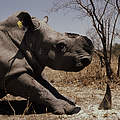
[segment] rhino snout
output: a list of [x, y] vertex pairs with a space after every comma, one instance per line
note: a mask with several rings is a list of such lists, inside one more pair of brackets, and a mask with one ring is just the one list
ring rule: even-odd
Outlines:
[[76, 68], [78, 68], [78, 71], [82, 70], [82, 69], [90, 64], [92, 60], [92, 57], [90, 56], [85, 56], [81, 58], [77, 58], [75, 64]]
[[91, 62], [92, 59], [91, 56], [87, 56], [85, 57], [84, 57], [80, 60], [82, 65], [84, 66], [88, 66]]

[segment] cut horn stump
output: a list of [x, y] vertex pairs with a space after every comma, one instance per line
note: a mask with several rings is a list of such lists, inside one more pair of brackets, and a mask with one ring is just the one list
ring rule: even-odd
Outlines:
[[111, 91], [109, 85], [107, 84], [106, 92], [104, 97], [101, 103], [100, 104], [98, 109], [101, 110], [101, 109], [106, 110], [111, 109], [112, 105], [112, 100], [111, 99], [112, 95], [111, 97]]

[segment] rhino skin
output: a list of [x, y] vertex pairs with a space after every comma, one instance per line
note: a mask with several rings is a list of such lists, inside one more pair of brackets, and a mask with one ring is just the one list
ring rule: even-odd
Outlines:
[[[31, 17], [29, 13], [24, 11], [20, 11], [7, 18], [5, 21], [0, 22], [0, 98], [4, 97], [7, 93], [16, 96], [20, 96], [27, 99], [29, 98], [32, 101], [38, 104], [43, 104], [52, 109], [52, 113], [59, 114], [72, 114], [76, 113], [80, 111], [80, 107], [76, 107], [75, 103], [67, 98], [63, 96], [46, 80], [42, 77], [42, 72], [46, 66], [56, 70], [60, 70], [72, 72], [78, 72], [91, 63], [92, 57], [93, 45], [91, 41], [87, 37], [76, 34], [70, 33], [61, 33], [54, 31], [47, 23], [48, 19], [47, 15], [42, 21], [34, 17]], [[19, 43], [21, 48], [25, 51], [29, 51], [31, 55], [32, 60], [38, 63], [39, 70], [38, 68], [36, 72], [39, 76], [39, 80], [31, 75], [31, 67], [26, 60], [24, 56], [21, 52], [15, 45], [9, 36], [9, 35]]]

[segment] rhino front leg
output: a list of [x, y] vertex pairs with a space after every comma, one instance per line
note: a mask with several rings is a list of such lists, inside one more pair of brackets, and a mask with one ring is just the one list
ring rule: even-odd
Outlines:
[[[79, 112], [80, 108], [76, 107], [75, 106], [70, 104], [66, 101], [64, 100], [58, 99], [46, 88], [39, 83], [29, 75], [27, 73], [23, 73], [25, 74], [22, 74], [18, 76], [16, 75], [9, 76], [9, 79], [6, 80], [6, 85], [5, 85], [7, 92], [15, 96], [20, 96], [25, 98], [29, 98], [30, 100], [35, 102], [36, 103], [41, 104], [41, 103], [48, 107], [50, 107], [53, 111], [51, 112], [58, 114], [73, 114]], [[17, 76], [17, 78], [15, 77]]]
[[75, 101], [68, 99], [70, 98], [65, 97], [58, 92], [56, 88], [51, 85], [48, 81], [41, 76], [39, 75], [40, 76], [36, 76], [35, 79], [43, 86], [53, 94], [56, 98], [64, 100], [70, 104], [73, 105], [75, 105]]
[[0, 89], [0, 99], [4, 97], [5, 95], [6, 97], [6, 93], [4, 89]]

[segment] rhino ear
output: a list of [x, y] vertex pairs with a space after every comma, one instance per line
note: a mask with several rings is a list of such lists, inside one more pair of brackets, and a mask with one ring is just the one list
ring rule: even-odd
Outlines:
[[43, 19], [43, 20], [46, 24], [48, 21], [48, 16], [45, 16]]
[[25, 12], [20, 12], [18, 16], [17, 14], [18, 19], [19, 19], [18, 23], [18, 27], [21, 21], [21, 24], [25, 27], [30, 30], [33, 29], [34, 29], [34, 25], [32, 21], [32, 19], [29, 13]]

